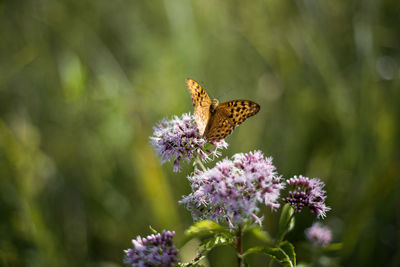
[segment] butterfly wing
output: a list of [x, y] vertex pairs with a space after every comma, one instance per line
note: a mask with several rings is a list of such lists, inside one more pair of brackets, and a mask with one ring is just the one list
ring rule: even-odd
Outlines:
[[248, 100], [233, 100], [231, 101], [225, 102], [218, 105], [215, 112], [210, 116], [209, 122], [206, 128], [204, 135], [207, 139], [211, 141], [215, 141], [223, 139], [231, 133], [235, 127], [244, 122], [247, 118], [252, 116], [258, 113], [261, 107], [258, 104]]
[[203, 135], [210, 117], [210, 109], [211, 101], [209, 97], [205, 91], [201, 86], [201, 85], [192, 79], [188, 78], [186, 82], [189, 92], [190, 91], [194, 108], [194, 115], [197, 126], [200, 134]]

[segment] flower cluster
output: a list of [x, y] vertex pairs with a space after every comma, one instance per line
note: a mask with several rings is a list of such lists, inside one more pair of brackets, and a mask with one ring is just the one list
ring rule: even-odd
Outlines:
[[169, 160], [174, 160], [174, 171], [179, 172], [181, 160], [184, 159], [188, 161], [198, 155], [204, 160], [208, 160], [210, 155], [213, 156], [219, 156], [218, 148], [227, 148], [228, 144], [223, 140], [210, 143], [216, 148], [212, 149], [207, 146], [207, 140], [200, 135], [192, 115], [188, 114], [184, 114], [180, 117], [175, 116], [172, 120], [167, 120], [165, 119], [158, 123], [156, 127], [153, 127], [154, 131], [153, 136], [150, 137], [151, 143], [154, 149], [158, 151], [158, 155], [161, 156], [161, 162], [163, 163]]
[[326, 212], [331, 209], [325, 205], [326, 193], [322, 188], [326, 185], [317, 178], [311, 178], [301, 176], [296, 176], [286, 181], [287, 186], [292, 190], [288, 192], [288, 197], [281, 199], [285, 202], [289, 203], [297, 212], [301, 212], [304, 207], [308, 207], [312, 213], [318, 214], [316, 215], [322, 218], [326, 216]]
[[277, 176], [271, 158], [264, 158], [262, 151], [255, 151], [255, 152], [235, 154], [232, 160], [225, 159], [217, 163], [214, 168], [203, 171], [197, 170], [189, 179], [191, 183], [192, 193], [184, 197], [180, 202], [191, 212], [194, 220], [207, 219], [219, 222], [227, 221], [231, 229], [237, 227], [242, 223], [251, 219], [260, 224], [262, 220], [255, 214], [259, 211], [258, 204], [262, 203], [274, 209], [281, 207], [278, 202], [280, 191], [284, 186], [281, 182], [281, 177]]
[[178, 251], [172, 243], [172, 239], [175, 233], [174, 231], [167, 231], [163, 230], [161, 234], [159, 233], [150, 235], [145, 238], [139, 236], [131, 242], [135, 248], [131, 249], [124, 250], [125, 254], [124, 263], [128, 264], [133, 267], [152, 266], [172, 266], [179, 261], [177, 257]]
[[321, 246], [325, 246], [331, 242], [332, 237], [332, 233], [329, 227], [321, 225], [319, 222], [315, 223], [309, 228], [305, 230], [305, 234], [307, 239], [316, 247]]

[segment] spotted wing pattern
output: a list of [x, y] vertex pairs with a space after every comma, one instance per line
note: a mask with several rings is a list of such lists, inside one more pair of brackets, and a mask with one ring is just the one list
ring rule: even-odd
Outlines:
[[200, 134], [203, 135], [210, 117], [210, 109], [211, 101], [209, 97], [205, 91], [201, 86], [201, 85], [192, 79], [188, 78], [186, 81], [187, 87], [191, 94], [193, 106], [194, 106], [194, 115], [197, 126]]
[[214, 113], [211, 114], [209, 121], [204, 134], [207, 140], [214, 141], [218, 140], [223, 139], [231, 133], [235, 127], [244, 122], [247, 118], [252, 116], [258, 113], [261, 107], [258, 104], [248, 100], [233, 100], [231, 101], [225, 102], [218, 105]]

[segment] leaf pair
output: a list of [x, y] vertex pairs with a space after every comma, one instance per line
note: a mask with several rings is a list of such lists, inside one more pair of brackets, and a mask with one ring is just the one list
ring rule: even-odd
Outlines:
[[261, 253], [265, 254], [269, 256], [281, 264], [285, 266], [294, 267], [296, 266], [296, 257], [294, 249], [294, 247], [290, 242], [286, 241], [282, 242], [278, 245], [278, 246], [274, 248], [263, 246], [254, 247], [247, 250], [243, 255], [243, 257], [245, 257], [250, 254], [257, 253]]

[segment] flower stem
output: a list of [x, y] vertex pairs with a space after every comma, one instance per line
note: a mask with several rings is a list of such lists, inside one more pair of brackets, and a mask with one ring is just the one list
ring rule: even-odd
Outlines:
[[204, 250], [203, 250], [199, 252], [194, 259], [190, 262], [189, 262], [187, 266], [192, 266], [199, 261], [199, 259], [203, 256]]
[[243, 251], [242, 244], [242, 229], [240, 225], [237, 234], [236, 244], [237, 250], [238, 263], [238, 267], [243, 267], [243, 262], [242, 255]]
[[[285, 232], [276, 240], [275, 247], [279, 246], [279, 245], [282, 241], [287, 233], [287, 230], [285, 230]], [[295, 212], [293, 212], [290, 217], [285, 227], [289, 227], [290, 224], [295, 215]], [[267, 267], [271, 267], [273, 262], [273, 259], [271, 258], [268, 263], [267, 266]]]
[[199, 157], [199, 156], [198, 154], [195, 158], [195, 163], [200, 166], [200, 168], [204, 171], [206, 171], [206, 169], [202, 162], [201, 161]]

